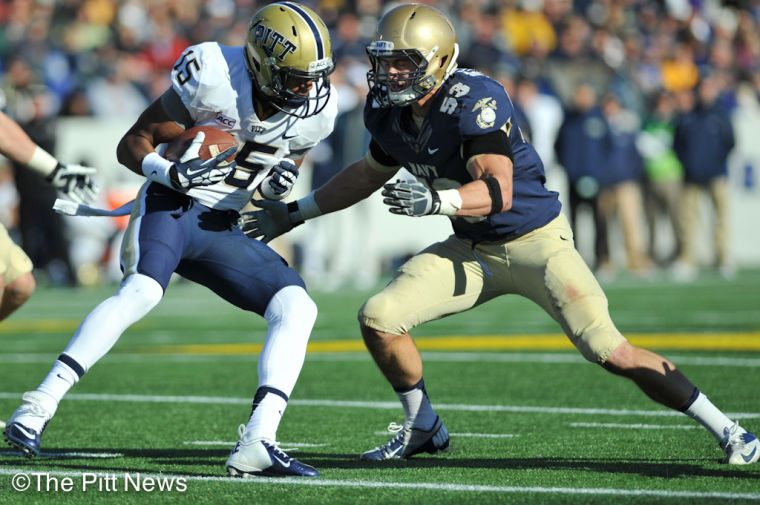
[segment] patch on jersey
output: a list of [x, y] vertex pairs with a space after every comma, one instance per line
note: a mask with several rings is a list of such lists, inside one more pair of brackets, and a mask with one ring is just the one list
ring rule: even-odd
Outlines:
[[496, 119], [496, 114], [497, 104], [496, 100], [491, 97], [479, 99], [471, 111], [474, 112], [481, 110], [476, 118], [476, 124], [482, 129], [492, 128]]
[[220, 113], [215, 116], [215, 122], [223, 126], [231, 129], [235, 127], [236, 123], [236, 119], [230, 117]]

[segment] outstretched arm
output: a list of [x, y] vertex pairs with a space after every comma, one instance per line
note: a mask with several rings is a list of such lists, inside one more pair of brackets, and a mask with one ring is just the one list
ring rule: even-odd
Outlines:
[[316, 191], [297, 201], [286, 204], [280, 202], [264, 200], [252, 202], [262, 210], [243, 213], [241, 217], [241, 229], [250, 237], [267, 242], [309, 219], [346, 208], [366, 198], [379, 188], [396, 173], [399, 167], [385, 167], [376, 162], [368, 153], [366, 157], [346, 167]]
[[313, 195], [314, 202], [318, 207], [321, 214], [325, 214], [341, 210], [367, 198], [393, 176], [399, 168], [395, 167], [391, 170], [386, 170], [371, 158], [370, 154], [346, 167], [334, 176], [326, 183], [315, 191]]
[[56, 158], [37, 145], [23, 130], [18, 124], [5, 114], [0, 111], [0, 152], [15, 162], [25, 165], [43, 175], [50, 184], [61, 192], [66, 194], [77, 203], [90, 203], [97, 193], [97, 186], [90, 176], [97, 171], [93, 168], [73, 164], [65, 165], [60, 163]]
[[[0, 153], [1, 153], [17, 163], [28, 165], [38, 147], [16, 122], [1, 111], [0, 112]], [[48, 175], [49, 171], [31, 166], [41, 173]], [[54, 164], [50, 169], [50, 172], [55, 166]]]

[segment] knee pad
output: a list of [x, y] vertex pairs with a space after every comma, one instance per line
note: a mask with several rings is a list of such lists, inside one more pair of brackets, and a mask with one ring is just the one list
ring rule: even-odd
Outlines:
[[164, 292], [162, 286], [155, 280], [143, 274], [132, 274], [125, 279], [115, 297], [118, 298], [120, 309], [124, 318], [134, 320], [133, 322], [143, 317], [161, 301]]
[[357, 316], [361, 325], [382, 332], [400, 335], [406, 333], [411, 327], [399, 322], [402, 308], [389, 296], [384, 296], [384, 292], [380, 292], [366, 301], [360, 309]]
[[280, 290], [272, 297], [267, 306], [264, 316], [270, 325], [295, 326], [300, 328], [308, 326], [310, 329], [316, 320], [318, 311], [315, 303], [301, 286], [290, 285], [285, 287]]

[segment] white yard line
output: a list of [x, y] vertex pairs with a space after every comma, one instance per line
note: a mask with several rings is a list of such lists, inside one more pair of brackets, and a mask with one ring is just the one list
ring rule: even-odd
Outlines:
[[[556, 407], [499, 405], [451, 404], [439, 403], [435, 405], [436, 411], [503, 412], [551, 414], [613, 415], [624, 416], [678, 417], [684, 414], [671, 410], [646, 410]], [[175, 396], [120, 394], [78, 394], [74, 393], [66, 396], [64, 401], [68, 400], [81, 401], [104, 401], [127, 402], [158, 403], [226, 404], [250, 404], [251, 398], [216, 397], [206, 396]], [[400, 409], [400, 404], [396, 402], [380, 402], [325, 400], [318, 399], [308, 400], [293, 399], [289, 401], [289, 405], [347, 408]], [[747, 412], [741, 413], [727, 412], [726, 415], [733, 419], [760, 418], [760, 412]], [[20, 399], [22, 393], [0, 392], [0, 399]]]
[[[325, 447], [330, 444], [324, 443], [310, 443], [288, 442], [278, 442], [280, 448], [284, 450], [288, 449], [292, 450], [296, 448], [305, 447]], [[201, 446], [234, 446], [237, 441], [184, 441], [182, 445]]]
[[678, 429], [687, 430], [700, 428], [696, 425], [664, 425], [642, 424], [603, 423], [588, 422], [574, 422], [569, 424], [570, 426], [575, 427], [611, 428], [619, 429]]
[[[586, 366], [591, 365], [575, 352], [560, 353], [492, 352], [456, 352], [422, 351], [423, 361], [430, 362], [494, 362], [541, 363], [548, 364], [555, 363], [578, 364]], [[145, 361], [151, 359], [167, 362], [194, 362], [227, 360], [234, 361], [251, 361], [252, 355], [181, 354], [117, 354], [106, 355], [106, 360], [117, 362]], [[727, 367], [756, 368], [760, 367], [760, 358], [742, 358], [723, 356], [700, 357], [668, 354], [668, 358], [678, 365], [701, 366], [723, 366]], [[0, 363], [52, 363], [58, 354], [44, 353], [9, 353], [0, 355]], [[337, 352], [335, 353], [309, 353], [306, 361], [371, 361], [369, 354], [364, 352]]]
[[[141, 480], [148, 478], [165, 481], [172, 480], [177, 481], [181, 479], [187, 482], [223, 482], [240, 485], [280, 485], [382, 489], [397, 489], [454, 492], [480, 492], [526, 494], [584, 495], [627, 496], [640, 496], [644, 497], [682, 499], [688, 498], [703, 499], [744, 500], [760, 501], [760, 493], [741, 493], [639, 489], [597, 488], [504, 486], [417, 482], [408, 483], [392, 482], [383, 482], [364, 480], [339, 480], [318, 478], [314, 479], [296, 478], [264, 478], [260, 477], [248, 479], [216, 476], [205, 476], [164, 473], [160, 474], [139, 472]], [[20, 474], [29, 475], [40, 474], [53, 477], [61, 477], [82, 478], [84, 472], [58, 471], [32, 471], [28, 468], [0, 468], [0, 475], [15, 475]], [[120, 477], [114, 471], [106, 472], [87, 472], [87, 474], [111, 479]], [[137, 475], [137, 470], [134, 470], [131, 476]], [[176, 490], [170, 493], [182, 493]]]
[[[517, 434], [498, 434], [476, 433], [458, 433], [450, 432], [449, 435], [456, 437], [486, 438], [498, 439], [501, 438], [515, 438], [521, 436]], [[377, 431], [373, 434], [380, 436], [384, 435], [389, 436], [393, 435], [394, 433], [387, 431]]]
[[[77, 452], [42, 452], [34, 458], [39, 458], [72, 459], [115, 459], [124, 457], [124, 455], [120, 453], [99, 453]], [[0, 456], [23, 456], [24, 454], [20, 451], [0, 451]]]

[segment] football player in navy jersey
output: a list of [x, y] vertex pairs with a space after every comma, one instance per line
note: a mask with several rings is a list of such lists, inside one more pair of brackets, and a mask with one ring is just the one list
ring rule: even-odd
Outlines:
[[[119, 143], [117, 153], [120, 161], [131, 170], [148, 178], [134, 202], [120, 257], [125, 276], [117, 294], [103, 302], [87, 316], [38, 389], [24, 395], [23, 402], [10, 419], [4, 433], [9, 443], [29, 455], [38, 454], [41, 434], [66, 392], [114, 345], [122, 333], [159, 303], [174, 272], [205, 286], [238, 307], [265, 317], [269, 327], [258, 364], [258, 388], [254, 396], [252, 413], [226, 463], [227, 472], [235, 476], [268, 475], [319, 476], [317, 469], [291, 458], [276, 446], [276, 431], [303, 364], [307, 342], [318, 312], [299, 275], [266, 244], [246, 237], [237, 225], [239, 213], [257, 189], [265, 198], [284, 198], [294, 183], [304, 154], [332, 131], [338, 103], [328, 78], [333, 66], [329, 34], [324, 22], [311, 10], [295, 2], [277, 2], [260, 9], [250, 21], [245, 47], [228, 47], [210, 41], [187, 48], [171, 71], [172, 86], [144, 112]], [[163, 158], [161, 145], [193, 126], [213, 126], [230, 132], [240, 143], [234, 162], [223, 162], [237, 150], [233, 147], [206, 161], [197, 156], [205, 136], [200, 132], [177, 162]]]
[[[513, 106], [503, 87], [490, 78], [472, 70], [456, 69], [457, 45], [453, 26], [439, 10], [423, 4], [406, 4], [391, 9], [380, 19], [374, 41], [367, 48], [372, 68], [368, 74], [370, 92], [365, 110], [365, 124], [372, 136], [369, 152], [307, 197], [290, 204], [261, 202], [262, 209], [243, 215], [243, 230], [267, 241], [308, 219], [348, 207], [383, 187], [384, 201], [393, 213], [412, 216], [442, 214], [451, 217], [454, 235], [421, 251], [402, 266], [388, 285], [365, 303], [358, 313], [362, 336], [377, 365], [396, 392], [406, 413], [406, 423], [386, 444], [361, 454], [363, 460], [405, 459], [422, 452], [434, 453], [448, 448], [450, 435], [431, 405], [423, 382], [421, 357], [408, 331], [420, 324], [472, 308], [500, 295], [514, 293], [530, 298], [555, 319], [584, 357], [613, 373], [629, 378], [653, 400], [693, 417], [717, 438], [729, 464], [755, 463], [760, 457], [758, 439], [725, 416], [666, 358], [630, 344], [612, 323], [603, 291], [575, 248], [572, 233], [555, 193], [547, 190], [541, 161], [516, 124]], [[416, 182], [388, 182], [402, 165], [416, 176]]]

